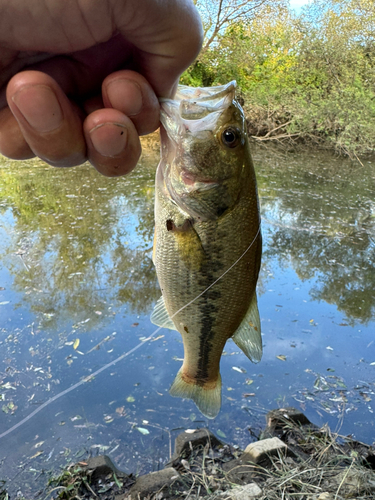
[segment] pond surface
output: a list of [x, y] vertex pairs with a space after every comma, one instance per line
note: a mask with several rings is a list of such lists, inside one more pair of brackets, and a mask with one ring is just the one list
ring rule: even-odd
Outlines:
[[175, 331], [159, 330], [150, 341], [144, 341], [156, 330], [149, 317], [160, 294], [152, 261], [154, 175], [158, 159], [157, 147], [148, 145], [137, 170], [127, 177], [107, 180], [89, 166], [72, 169], [55, 169], [37, 161], [18, 163], [0, 159], [0, 410], [0, 474], [12, 496], [20, 491], [28, 498], [39, 497], [51, 474], [61, 467], [99, 453], [107, 453], [123, 471], [143, 474], [162, 467], [169, 457], [175, 436], [184, 429], [207, 426], [224, 440], [243, 447], [260, 435], [266, 411], [287, 405], [298, 407], [317, 425], [329, 424], [332, 429], [371, 444], [374, 440], [375, 346], [375, 163], [360, 164], [322, 154], [304, 155], [256, 150], [254, 156], [261, 204], [264, 251], [258, 290], [258, 303], [262, 322], [264, 355], [258, 366], [251, 363], [230, 339], [227, 343], [221, 364], [224, 403], [216, 420], [206, 420], [191, 401], [173, 398], [167, 393], [184, 357], [181, 336]]

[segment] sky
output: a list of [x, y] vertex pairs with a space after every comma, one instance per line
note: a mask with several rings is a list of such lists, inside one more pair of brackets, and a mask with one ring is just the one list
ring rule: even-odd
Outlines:
[[299, 12], [301, 7], [309, 2], [307, 1], [309, 0], [290, 0], [290, 7], [294, 9], [298, 12]]

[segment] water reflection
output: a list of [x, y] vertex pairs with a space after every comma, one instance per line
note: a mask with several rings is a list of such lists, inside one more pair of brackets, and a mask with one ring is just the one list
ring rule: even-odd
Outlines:
[[337, 308], [345, 314], [349, 323], [354, 325], [355, 321], [366, 323], [374, 318], [375, 298], [375, 176], [373, 164], [360, 165], [351, 161], [334, 158], [325, 158], [323, 154], [314, 158], [289, 156], [280, 162], [263, 158], [258, 174], [263, 215], [263, 220], [271, 226], [267, 248], [264, 254], [264, 259], [277, 257], [280, 266], [292, 266], [301, 280], [310, 280], [315, 277], [315, 282], [310, 291], [311, 297], [315, 300], [323, 300], [331, 304], [336, 304]]
[[119, 180], [109, 179], [100, 176], [88, 166], [70, 170], [52, 169], [37, 161], [22, 166], [14, 165], [0, 169], [2, 188], [0, 199], [2, 217], [7, 219], [12, 237], [1, 248], [0, 258], [13, 277], [12, 290], [22, 293], [22, 307], [29, 307], [41, 320], [40, 327], [57, 328], [60, 323], [71, 319], [76, 324], [90, 316], [90, 328], [103, 321], [104, 316], [112, 315], [107, 305], [114, 302], [127, 303], [131, 311], [146, 312], [159, 294], [154, 270], [151, 262], [149, 249], [152, 245], [153, 215], [153, 190], [155, 158], [146, 156], [143, 161], [143, 167], [128, 177]]
[[[266, 410], [285, 404], [301, 407], [318, 426], [328, 421], [334, 429], [339, 423], [342, 433], [352, 433], [366, 441], [373, 440], [373, 374], [375, 355], [373, 340], [375, 211], [375, 164], [361, 165], [325, 156], [282, 155], [261, 150], [254, 153], [263, 219], [264, 253], [259, 288], [259, 306], [264, 336], [264, 358], [258, 366], [250, 363], [231, 341], [227, 344], [221, 363], [223, 402], [221, 413], [212, 423], [204, 420], [190, 401], [180, 401], [168, 396], [168, 389], [181, 363], [182, 345], [180, 334], [162, 329], [153, 342], [141, 343], [155, 330], [148, 318], [160, 294], [151, 260], [153, 232], [153, 187], [159, 147], [149, 145], [138, 169], [125, 179], [106, 179], [87, 166], [68, 170], [53, 169], [37, 161], [16, 164], [3, 159], [0, 165], [0, 320], [0, 347], [2, 354], [0, 369], [0, 434], [27, 416], [42, 404], [140, 344], [138, 351], [50, 405], [2, 440], [0, 449], [1, 477], [8, 479], [10, 491], [33, 492], [47, 482], [48, 474], [40, 476], [40, 470], [52, 470], [91, 454], [107, 452], [124, 471], [145, 473], [166, 463], [171, 442], [180, 429], [208, 425], [231, 442], [246, 447], [252, 435], [260, 430]], [[149, 429], [148, 437], [137, 431], [138, 426]]]

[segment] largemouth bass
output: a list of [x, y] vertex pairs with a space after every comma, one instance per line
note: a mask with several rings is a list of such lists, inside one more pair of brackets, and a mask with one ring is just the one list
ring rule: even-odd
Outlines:
[[161, 160], [156, 173], [154, 261], [162, 294], [150, 319], [156, 325], [178, 330], [182, 336], [184, 348], [184, 361], [170, 390], [172, 396], [192, 399], [203, 414], [212, 419], [218, 414], [221, 404], [221, 380], [219, 366], [225, 343], [231, 337], [251, 361], [258, 362], [263, 354], [256, 294], [256, 286], [261, 260], [261, 241], [259, 209], [255, 173], [249, 150], [245, 118], [241, 107], [235, 98], [235, 81], [226, 85], [208, 88], [195, 88], [179, 86], [175, 99], [163, 99], [161, 103]]

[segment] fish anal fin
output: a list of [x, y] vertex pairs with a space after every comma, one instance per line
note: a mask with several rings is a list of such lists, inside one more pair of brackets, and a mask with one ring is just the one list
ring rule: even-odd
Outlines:
[[220, 410], [221, 404], [221, 378], [220, 373], [215, 384], [210, 383], [204, 386], [185, 381], [182, 373], [182, 369], [180, 369], [169, 391], [173, 397], [178, 397], [192, 399], [201, 413], [208, 418], [212, 419], [216, 417]]
[[249, 308], [244, 318], [232, 338], [237, 345], [252, 362], [256, 363], [260, 361], [262, 356], [262, 343], [260, 319], [258, 310], [256, 293], [254, 292]]
[[177, 330], [175, 325], [174, 325], [173, 321], [170, 317], [168, 312], [166, 308], [163, 295], [157, 302], [152, 313], [150, 318], [151, 322], [157, 326], [174, 330]]

